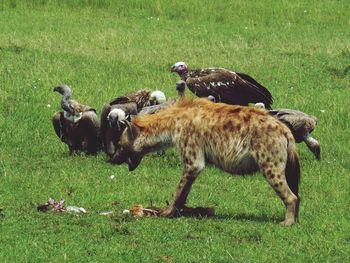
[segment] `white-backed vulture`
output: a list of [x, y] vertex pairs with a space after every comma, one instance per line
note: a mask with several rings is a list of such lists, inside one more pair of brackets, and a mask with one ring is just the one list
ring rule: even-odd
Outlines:
[[52, 119], [53, 126], [57, 136], [61, 139], [61, 141], [67, 144], [69, 149], [69, 154], [71, 154], [75, 151], [83, 151], [89, 154], [96, 154], [99, 149], [99, 122], [96, 114], [96, 110], [88, 106], [81, 104], [78, 102], [70, 99], [72, 93], [70, 88], [66, 85], [63, 84], [54, 88], [54, 91], [59, 93], [62, 95], [61, 106], [63, 111], [55, 113]]

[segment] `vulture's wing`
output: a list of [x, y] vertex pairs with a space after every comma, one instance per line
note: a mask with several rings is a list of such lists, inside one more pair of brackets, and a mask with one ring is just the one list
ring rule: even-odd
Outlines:
[[131, 101], [136, 103], [138, 111], [140, 111], [143, 107], [151, 105], [150, 104], [150, 96], [151, 92], [147, 90], [140, 90], [136, 92], [129, 95], [129, 97], [131, 100]]
[[316, 125], [317, 121], [317, 118], [300, 111], [289, 109], [277, 109], [269, 111], [271, 112], [269, 113], [274, 116], [278, 119], [286, 124], [294, 130], [297, 131], [302, 129], [303, 131], [311, 133], [314, 129]]
[[112, 101], [111, 100], [110, 105], [132, 103], [132, 102], [136, 103], [139, 112], [142, 108], [149, 105], [150, 94], [151, 92], [147, 90], [138, 90], [138, 91], [131, 93], [128, 94], [124, 96], [120, 96], [116, 98]]
[[76, 101], [72, 100], [71, 100], [69, 104], [73, 108], [76, 113], [83, 112], [92, 111], [96, 113], [96, 110], [93, 108], [89, 106], [85, 105], [82, 104]]
[[266, 98], [271, 106], [269, 107], [270, 109], [273, 102], [273, 98], [272, 95], [267, 88], [263, 86], [250, 76], [246, 74], [237, 72], [236, 74], [240, 76], [243, 80], [249, 83], [249, 85], [254, 86], [261, 92], [263, 97], [267, 97]]
[[98, 152], [100, 144], [99, 136], [99, 132], [100, 126], [98, 118], [95, 112], [90, 110], [90, 111], [83, 112], [81, 120], [79, 122], [80, 129], [85, 132], [84, 141], [86, 145], [87, 146], [85, 146], [88, 153], [92, 154], [96, 154]]
[[263, 102], [268, 109], [271, 108], [272, 100], [273, 102], [272, 96], [268, 90], [246, 74], [239, 73], [239, 74], [225, 69], [217, 68], [208, 68], [208, 69], [192, 71], [189, 78], [187, 78], [186, 83], [190, 90], [198, 96], [201, 97], [206, 97], [210, 95], [214, 96], [217, 101], [232, 104], [244, 105], [245, 107], [249, 103]]
[[304, 113], [299, 111], [288, 109], [277, 109], [269, 111], [271, 115], [272, 115], [284, 123], [292, 129], [294, 130], [298, 130], [304, 127], [305, 127], [307, 115]]
[[106, 145], [105, 140], [106, 133], [108, 126], [108, 122], [107, 117], [109, 113], [111, 110], [111, 105], [107, 104], [105, 105], [104, 105], [101, 112], [100, 123], [100, 137], [103, 148], [105, 149]]
[[116, 105], [113, 105], [112, 108], [118, 108], [122, 109], [125, 113], [127, 115], [137, 115], [138, 113], [137, 104], [133, 102], [132, 103], [128, 103]]
[[52, 119], [52, 123], [56, 134], [61, 140], [62, 141], [66, 140], [65, 139], [66, 128], [65, 125], [63, 114], [62, 112], [56, 112]]
[[119, 104], [123, 104], [131, 102], [129, 98], [126, 96], [120, 96], [114, 99], [114, 100], [110, 102], [110, 105]]

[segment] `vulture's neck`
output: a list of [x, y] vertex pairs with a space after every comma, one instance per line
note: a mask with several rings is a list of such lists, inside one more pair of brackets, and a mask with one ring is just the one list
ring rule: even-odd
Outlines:
[[74, 109], [71, 105], [70, 100], [70, 95], [64, 95], [62, 96], [61, 105], [62, 109], [67, 112], [71, 114], [71, 115], [75, 115], [75, 113]]
[[190, 77], [189, 71], [185, 71], [187, 72], [184, 72], [180, 74], [179, 75], [183, 81], [184, 81], [188, 80], [186, 79]]

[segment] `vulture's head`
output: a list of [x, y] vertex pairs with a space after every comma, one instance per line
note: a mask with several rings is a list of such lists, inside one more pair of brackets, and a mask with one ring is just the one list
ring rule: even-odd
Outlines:
[[216, 98], [214, 96], [210, 95], [207, 97], [208, 100], [214, 103], [216, 102]]
[[166, 97], [164, 93], [162, 91], [156, 90], [157, 91], [153, 91], [150, 95], [150, 99], [149, 100], [151, 105], [156, 105], [166, 102]]
[[135, 150], [134, 144], [137, 137], [139, 133], [139, 128], [131, 122], [125, 120], [121, 121], [121, 125], [125, 127], [121, 136], [118, 142], [117, 149], [115, 153], [111, 159], [111, 162], [119, 165], [124, 163], [128, 164], [129, 171], [133, 171], [140, 164], [143, 155], [139, 152]]
[[128, 116], [125, 113], [122, 109], [112, 109], [109, 113], [107, 117], [107, 120], [111, 128], [112, 127], [117, 126], [119, 129], [119, 125], [121, 121], [126, 120]]
[[258, 108], [265, 109], [265, 104], [261, 102], [257, 102], [259, 103], [255, 103], [254, 106], [254, 107]]
[[61, 95], [66, 97], [71, 96], [72, 92], [69, 86], [64, 84], [62, 84], [58, 86], [53, 89], [54, 92], [57, 92], [61, 94]]
[[188, 67], [186, 63], [184, 62], [178, 62], [174, 64], [171, 68], [171, 72], [176, 72], [180, 75], [182, 75], [188, 72]]

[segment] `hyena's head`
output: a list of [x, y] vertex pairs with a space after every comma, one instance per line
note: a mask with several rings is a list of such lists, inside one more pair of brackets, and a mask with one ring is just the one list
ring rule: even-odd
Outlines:
[[125, 126], [124, 130], [121, 135], [118, 143], [116, 151], [114, 155], [110, 161], [119, 165], [124, 163], [128, 164], [129, 171], [133, 171], [140, 164], [143, 155], [139, 152], [134, 149], [134, 143], [136, 139], [139, 134], [139, 128], [132, 123], [127, 120], [122, 120], [121, 125]]

